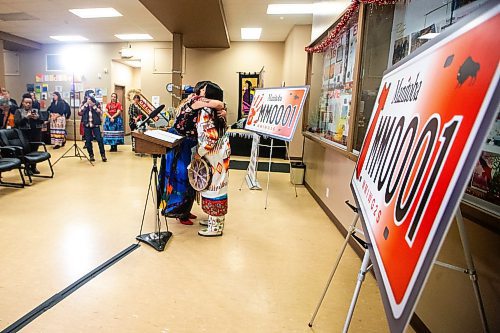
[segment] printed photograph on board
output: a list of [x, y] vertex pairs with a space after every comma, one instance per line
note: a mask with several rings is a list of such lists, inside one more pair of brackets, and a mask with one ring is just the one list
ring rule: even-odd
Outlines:
[[409, 47], [409, 36], [406, 36], [396, 40], [394, 43], [394, 48], [392, 62], [393, 65], [408, 55]]
[[411, 34], [411, 48], [410, 53], [414, 52], [417, 49], [428, 41], [429, 39], [420, 38], [429, 33], [434, 33], [436, 32], [436, 28], [435, 24], [433, 24], [419, 31], [415, 32]]

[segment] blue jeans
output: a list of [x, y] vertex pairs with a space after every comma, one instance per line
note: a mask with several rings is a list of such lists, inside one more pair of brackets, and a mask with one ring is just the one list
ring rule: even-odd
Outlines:
[[94, 155], [92, 141], [94, 137], [98, 143], [101, 156], [105, 156], [105, 150], [99, 126], [95, 126], [97, 127], [84, 127], [84, 134], [86, 142], [86, 146], [90, 157], [93, 157]]

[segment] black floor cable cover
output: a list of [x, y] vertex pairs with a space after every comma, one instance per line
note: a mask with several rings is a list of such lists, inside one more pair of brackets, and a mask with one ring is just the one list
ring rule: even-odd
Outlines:
[[8, 333], [17, 332], [48, 310], [85, 284], [101, 273], [126, 256], [139, 247], [139, 244], [133, 244], [105, 262], [60, 292], [54, 295], [25, 315], [8, 327], [4, 329], [1, 333]]

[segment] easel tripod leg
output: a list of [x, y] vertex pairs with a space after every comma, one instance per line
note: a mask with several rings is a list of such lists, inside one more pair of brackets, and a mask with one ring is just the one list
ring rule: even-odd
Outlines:
[[368, 249], [365, 249], [365, 253], [363, 259], [359, 273], [356, 285], [350, 306], [343, 329], [342, 333], [347, 333], [354, 311], [355, 306], [357, 301], [362, 284], [365, 278], [366, 273], [368, 270], [368, 266], [370, 258], [369, 257], [369, 253]]
[[272, 154], [273, 146], [273, 138], [271, 138], [270, 153], [269, 158], [268, 175], [267, 179], [266, 196], [265, 209], [267, 209], [268, 197], [269, 189], [269, 185], [271, 169]]
[[483, 329], [483, 332], [488, 333], [489, 329], [485, 312], [481, 294], [480, 291], [476, 271], [471, 253], [463, 219], [460, 209], [457, 209], [456, 216], [457, 224], [464, 252], [464, 254], [467, 266], [467, 273], [472, 283], [475, 295], [478, 305], [479, 313]]
[[344, 252], [347, 246], [349, 239], [354, 232], [356, 228], [355, 228], [357, 223], [359, 219], [359, 215], [356, 216], [348, 231], [339, 253], [336, 260], [329, 277], [327, 283], [318, 303], [316, 308], [310, 321], [308, 324], [309, 327], [312, 327], [313, 323], [321, 305], [324, 299], [335, 274], [336, 270], [337, 269]]
[[[294, 179], [293, 170], [291, 163], [291, 161], [289, 153], [289, 143], [287, 142], [285, 142], [286, 154], [288, 159], [290, 171], [291, 178]], [[296, 184], [297, 183], [293, 182], [295, 192], [295, 196], [298, 197], [297, 191]]]

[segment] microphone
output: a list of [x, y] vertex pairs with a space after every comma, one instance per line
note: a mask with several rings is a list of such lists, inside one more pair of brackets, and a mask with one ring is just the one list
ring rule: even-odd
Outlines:
[[145, 126], [146, 123], [151, 119], [156, 117], [165, 107], [165, 105], [161, 104], [163, 105], [161, 105], [150, 113], [145, 120], [141, 121], [140, 124], [138, 123], [137, 127], [141, 127]]

